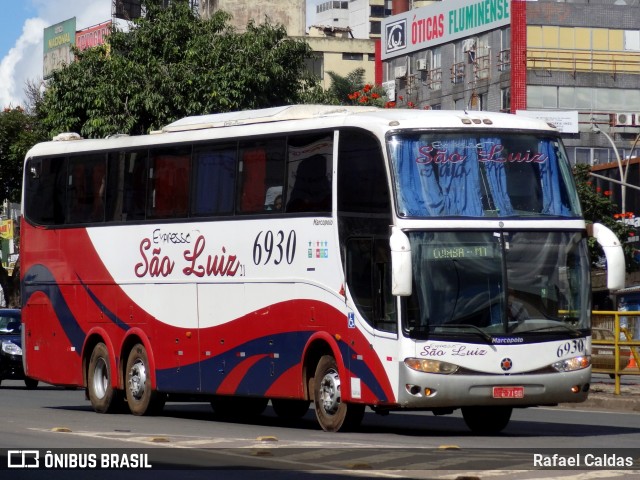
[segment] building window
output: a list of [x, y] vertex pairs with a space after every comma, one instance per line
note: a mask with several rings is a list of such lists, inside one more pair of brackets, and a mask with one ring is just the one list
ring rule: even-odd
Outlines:
[[511, 110], [511, 100], [510, 87], [506, 87], [501, 89], [501, 95], [500, 110], [503, 112], [510, 112]]
[[550, 109], [558, 108], [557, 87], [549, 86], [537, 86], [529, 85], [527, 88], [527, 104], [528, 108], [552, 108]]
[[345, 60], [349, 60], [362, 61], [364, 57], [362, 53], [351, 53], [347, 52], [342, 54], [342, 59]]
[[379, 17], [384, 18], [385, 14], [385, 10], [384, 6], [380, 5], [371, 5], [370, 10], [370, 16], [373, 17]]
[[381, 34], [381, 22], [379, 21], [371, 21], [370, 24], [370, 34], [379, 35]]
[[640, 51], [640, 30], [634, 30], [630, 31], [625, 29], [624, 34], [624, 49], [627, 51]]
[[508, 27], [500, 30], [500, 50], [498, 54], [498, 71], [506, 71], [510, 70], [511, 60], [510, 61], [511, 45], [511, 31], [510, 27]]

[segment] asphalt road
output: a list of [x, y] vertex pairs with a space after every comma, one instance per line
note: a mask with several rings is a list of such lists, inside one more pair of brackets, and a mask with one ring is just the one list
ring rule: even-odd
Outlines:
[[[519, 478], [640, 478], [637, 447], [640, 443], [640, 417], [634, 411], [581, 408], [545, 408], [515, 410], [512, 421], [501, 435], [480, 438], [469, 432], [459, 415], [436, 417], [428, 413], [394, 414], [384, 418], [368, 412], [360, 430], [351, 433], [330, 434], [320, 430], [311, 411], [299, 422], [285, 426], [269, 408], [263, 417], [244, 422], [230, 422], [216, 416], [206, 403], [168, 404], [163, 415], [156, 417], [136, 417], [127, 414], [99, 415], [93, 412], [82, 391], [72, 391], [45, 386], [33, 391], [26, 390], [23, 383], [4, 381], [0, 390], [0, 455], [0, 474], [4, 478], [72, 478], [147, 479], [174, 478], [241, 479], [398, 478], [440, 479], [498, 478], [504, 480]], [[8, 451], [38, 451], [41, 466], [48, 451], [58, 463], [57, 468], [8, 469]], [[563, 470], [534, 468], [534, 455], [566, 462], [578, 457], [582, 464]], [[584, 465], [586, 454], [600, 461], [633, 458], [632, 467]], [[105, 454], [114, 455], [112, 469], [92, 468], [90, 472], [74, 467], [93, 459], [98, 466]]]

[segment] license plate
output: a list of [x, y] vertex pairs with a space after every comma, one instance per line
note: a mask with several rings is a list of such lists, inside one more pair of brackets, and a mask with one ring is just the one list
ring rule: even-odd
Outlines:
[[524, 387], [520, 386], [516, 386], [512, 387], [493, 387], [493, 398], [524, 398]]

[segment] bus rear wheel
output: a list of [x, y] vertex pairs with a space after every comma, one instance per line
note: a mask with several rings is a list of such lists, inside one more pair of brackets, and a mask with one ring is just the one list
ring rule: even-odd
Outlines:
[[164, 406], [166, 396], [151, 389], [150, 370], [148, 358], [146, 350], [142, 344], [136, 344], [129, 354], [126, 367], [125, 380], [126, 399], [132, 414], [140, 416], [143, 415], [152, 415], [160, 413]]
[[112, 375], [108, 350], [104, 343], [98, 343], [94, 348], [91, 355], [88, 368], [87, 385], [88, 397], [95, 412], [100, 413], [110, 413], [116, 410], [116, 405], [121, 398], [111, 384]]
[[513, 409], [510, 407], [486, 406], [475, 406], [471, 407], [462, 407], [462, 414], [466, 424], [472, 432], [485, 435], [496, 434], [502, 431], [509, 423]]
[[334, 432], [356, 428], [361, 422], [364, 415], [365, 405], [344, 403], [341, 398], [341, 380], [338, 371], [336, 360], [330, 355], [324, 355], [320, 360], [316, 368], [314, 379], [314, 406], [318, 422], [323, 430], [329, 432]]

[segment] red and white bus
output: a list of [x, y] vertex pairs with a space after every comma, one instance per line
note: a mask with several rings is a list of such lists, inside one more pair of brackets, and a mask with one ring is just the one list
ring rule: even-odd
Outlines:
[[[70, 134], [32, 147], [25, 160], [21, 246], [24, 352], [27, 376], [52, 384], [83, 387], [97, 413], [127, 408], [136, 416], [158, 412], [166, 401], [200, 398], [222, 415], [261, 414], [269, 400], [278, 416], [303, 416], [313, 401], [320, 426], [329, 432], [357, 426], [367, 405], [376, 412], [424, 410], [443, 415], [460, 408], [468, 427], [477, 432], [497, 432], [507, 425], [513, 408], [585, 401], [591, 373], [590, 267], [586, 230], [570, 168], [557, 130], [539, 120], [486, 112], [397, 110], [306, 105], [185, 118], [149, 135], [89, 140]], [[610, 288], [620, 287], [624, 277], [623, 253], [612, 232], [597, 224], [592, 230], [607, 252]]]

